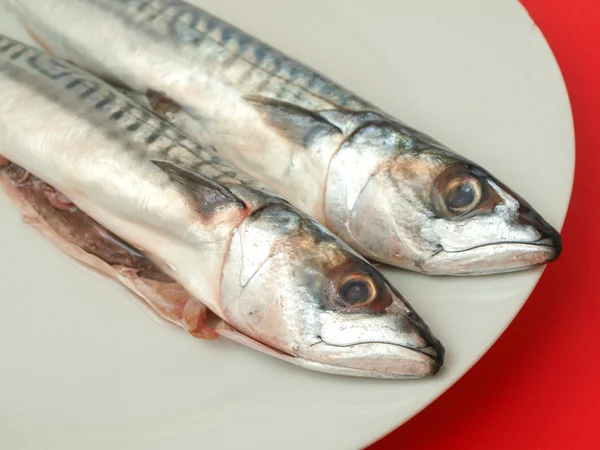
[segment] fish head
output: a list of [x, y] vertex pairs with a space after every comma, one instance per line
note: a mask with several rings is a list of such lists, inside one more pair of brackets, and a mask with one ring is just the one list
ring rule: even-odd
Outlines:
[[284, 355], [298, 365], [331, 373], [386, 378], [421, 377], [434, 375], [443, 364], [445, 350], [424, 322], [392, 285], [370, 264], [318, 223], [282, 203], [256, 211], [240, 226], [233, 238], [222, 281], [223, 315], [226, 322], [240, 333]]
[[357, 176], [337, 176], [333, 185], [328, 185], [327, 211], [335, 211], [333, 220], [328, 220], [331, 229], [363, 255], [378, 261], [430, 274], [472, 275], [515, 271], [554, 261], [561, 252], [561, 238], [558, 232], [521, 197], [479, 165], [457, 155], [429, 137], [413, 130], [391, 124], [374, 123], [358, 130], [340, 149], [332, 162], [332, 169], [338, 172], [353, 170]]

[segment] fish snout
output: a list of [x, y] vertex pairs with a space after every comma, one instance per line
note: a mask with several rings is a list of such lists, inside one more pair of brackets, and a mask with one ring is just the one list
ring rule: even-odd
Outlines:
[[562, 238], [559, 232], [551, 225], [539, 214], [530, 207], [526, 206], [520, 206], [517, 217], [519, 222], [532, 227], [539, 233], [540, 237], [535, 243], [539, 245], [548, 247], [554, 250], [554, 255], [551, 259], [551, 261], [556, 260], [562, 251]]
[[438, 371], [444, 363], [445, 355], [445, 348], [438, 339], [434, 336], [429, 328], [421, 318], [411, 311], [406, 317], [407, 321], [413, 329], [413, 334], [416, 338], [413, 343], [407, 342], [406, 347], [428, 356], [435, 362], [434, 367], [434, 373]]

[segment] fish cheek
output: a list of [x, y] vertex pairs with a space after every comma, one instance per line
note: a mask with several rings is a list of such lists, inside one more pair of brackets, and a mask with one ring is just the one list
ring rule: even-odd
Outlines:
[[311, 277], [305, 267], [311, 262], [304, 261], [283, 248], [266, 257], [242, 286], [238, 285], [238, 296], [229, 307], [229, 311], [236, 317], [236, 324], [232, 324], [237, 330], [275, 349], [291, 354], [306, 343], [314, 341], [314, 336], [318, 331], [318, 315], [320, 308], [320, 300], [315, 293], [316, 284], [313, 278], [321, 278], [317, 272]]
[[451, 220], [438, 218], [430, 222], [424, 232], [428, 238], [435, 239], [440, 243], [440, 247], [454, 257], [461, 258], [460, 252], [483, 246], [500, 242], [504, 240], [515, 240], [519, 238], [510, 222], [510, 214], [506, 211], [506, 207], [502, 206], [494, 212], [478, 214], [459, 220]]
[[368, 258], [389, 264], [406, 266], [410, 265], [421, 256], [421, 247], [420, 224], [425, 218], [426, 209], [411, 186], [403, 185], [385, 173], [380, 173], [371, 179], [356, 203], [351, 213], [349, 224], [350, 231], [354, 240], [358, 244], [353, 247]]

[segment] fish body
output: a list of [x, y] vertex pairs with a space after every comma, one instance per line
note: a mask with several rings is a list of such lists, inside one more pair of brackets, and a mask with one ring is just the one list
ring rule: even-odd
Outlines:
[[472, 275], [520, 270], [555, 260], [561, 251], [561, 236], [523, 199], [477, 164], [464, 158], [427, 135], [394, 118], [319, 73], [194, 5], [178, 0], [8, 0], [35, 39], [52, 52], [140, 94], [147, 95], [158, 112], [198, 141], [214, 147], [225, 159], [264, 184], [334, 232], [359, 252], [370, 259], [429, 274]]
[[[286, 361], [314, 370], [349, 375], [393, 378], [431, 376], [441, 367], [445, 351], [421, 319], [393, 287], [369, 263], [321, 225], [221, 160], [212, 150], [204, 148], [103, 81], [53, 56], [8, 38], [0, 36], [0, 89], [4, 98], [0, 105], [0, 181], [28, 220], [60, 246], [67, 254], [118, 280], [148, 302], [156, 312], [199, 337], [215, 338], [218, 333]], [[223, 322], [215, 332], [204, 322], [209, 310]]]

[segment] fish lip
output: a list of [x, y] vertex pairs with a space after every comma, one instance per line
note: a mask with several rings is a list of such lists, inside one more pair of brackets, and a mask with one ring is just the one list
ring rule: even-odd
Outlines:
[[445, 348], [440, 344], [435, 345], [430, 345], [426, 347], [417, 348], [405, 347], [423, 354], [427, 356], [439, 365], [438, 371], [443, 365], [445, 358]]
[[538, 246], [551, 248], [555, 251], [555, 255], [553, 260], [556, 260], [562, 252], [562, 240], [561, 236], [557, 233], [556, 237], [544, 237], [531, 244]]
[[321, 338], [319, 342], [313, 344], [313, 346], [322, 343], [328, 346], [333, 347], [341, 348], [356, 347], [364, 345], [373, 344], [391, 345], [397, 347], [399, 347], [422, 354], [438, 364], [436, 372], [443, 366], [445, 358], [445, 349], [443, 345], [438, 342], [422, 347], [413, 347], [396, 343], [383, 341], [368, 341], [344, 345], [337, 344], [333, 344]]
[[544, 237], [532, 242], [514, 241], [502, 241], [485, 244], [480, 245], [459, 250], [446, 250], [443, 246], [438, 253], [457, 254], [488, 247], [503, 245], [517, 245], [535, 247], [544, 247], [554, 251], [554, 255], [549, 260], [549, 262], [556, 260], [562, 251], [562, 241], [559, 234], [558, 239], [551, 237]]
[[[417, 266], [422, 272], [435, 275], [474, 276], [507, 273], [527, 270], [556, 261], [562, 249], [554, 238], [544, 237], [535, 241], [530, 242], [512, 241], [489, 243], [465, 249], [449, 251], [442, 248]], [[499, 251], [485, 249], [497, 246]], [[450, 266], [454, 269], [451, 271], [444, 270]]]

